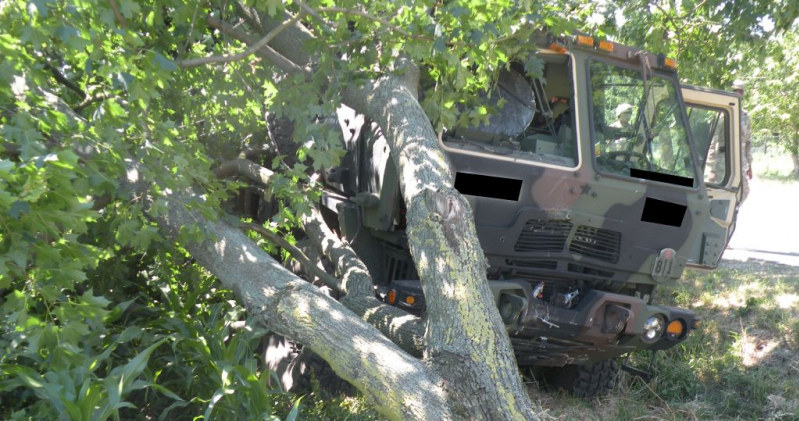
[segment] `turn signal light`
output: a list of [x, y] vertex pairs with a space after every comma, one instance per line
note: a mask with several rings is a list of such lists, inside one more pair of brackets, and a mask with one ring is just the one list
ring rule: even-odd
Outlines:
[[396, 304], [397, 297], [397, 293], [395, 289], [394, 291], [393, 289], [388, 292], [387, 297], [388, 303], [392, 305]]
[[405, 303], [409, 305], [413, 305], [415, 303], [416, 299], [414, 296], [410, 295], [407, 295], [405, 299]]
[[665, 58], [664, 62], [664, 66], [672, 70], [676, 70], [677, 68], [677, 63], [676, 59], [670, 58]]
[[667, 326], [666, 330], [667, 336], [671, 339], [676, 339], [682, 336], [685, 331], [685, 326], [681, 320], [672, 320]]

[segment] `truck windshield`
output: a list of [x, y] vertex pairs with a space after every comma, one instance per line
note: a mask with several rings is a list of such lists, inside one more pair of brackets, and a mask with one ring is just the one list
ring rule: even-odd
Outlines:
[[522, 69], [514, 64], [510, 69], [501, 73], [495, 90], [483, 99], [483, 106], [494, 111], [486, 123], [469, 127], [458, 127], [447, 131], [443, 136], [444, 146], [472, 154], [487, 155], [497, 158], [516, 161], [520, 160], [569, 167], [576, 167], [578, 151], [573, 109], [574, 92], [571, 76], [571, 63], [568, 55], [550, 54], [537, 54], [538, 58], [543, 62], [543, 74], [537, 78], [528, 77]]
[[678, 98], [676, 80], [651, 74], [645, 79], [641, 70], [621, 67], [603, 61], [591, 61], [589, 67], [591, 84], [594, 152], [598, 169], [603, 172], [681, 185], [691, 187], [695, 185], [695, 168], [686, 127], [681, 110], [682, 105]]

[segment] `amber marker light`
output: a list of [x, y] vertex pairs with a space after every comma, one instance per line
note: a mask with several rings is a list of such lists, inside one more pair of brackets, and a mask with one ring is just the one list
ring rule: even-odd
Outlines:
[[387, 297], [388, 302], [393, 305], [396, 303], [397, 295], [397, 294], [396, 290], [393, 290], [393, 289], [388, 292]]
[[560, 54], [565, 54], [568, 52], [567, 48], [563, 45], [557, 42], [553, 42], [548, 48]]
[[405, 303], [412, 306], [413, 305], [414, 305], [416, 300], [414, 296], [410, 295], [408, 295], [405, 299]]
[[610, 41], [599, 41], [598, 46], [597, 48], [602, 51], [609, 52], [607, 53], [612, 53], [614, 50], [614, 44]]
[[593, 47], [594, 45], [594, 40], [592, 37], [583, 35], [577, 35], [575, 38], [576, 44], [577, 44], [584, 47]]
[[676, 59], [670, 58], [665, 58], [664, 62], [664, 66], [672, 70], [676, 70], [677, 68], [677, 63]]

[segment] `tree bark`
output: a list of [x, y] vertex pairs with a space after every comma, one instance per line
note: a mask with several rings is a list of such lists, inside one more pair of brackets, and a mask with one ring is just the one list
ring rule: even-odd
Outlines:
[[[216, 276], [224, 286], [231, 289], [253, 318], [281, 334], [295, 339], [306, 345], [328, 362], [337, 374], [359, 389], [381, 414], [390, 419], [444, 420], [453, 418], [442, 378], [422, 362], [408, 354], [356, 315], [309, 283], [299, 278], [254, 244], [244, 233], [222, 221], [209, 220], [192, 208], [191, 203], [201, 200], [199, 194], [165, 192], [168, 212], [153, 217], [165, 235], [175, 240], [185, 227], [200, 226], [205, 234], [205, 240], [198, 242], [186, 242], [181, 245], [203, 266]], [[134, 191], [141, 191], [146, 181], [139, 179], [137, 169], [133, 166], [128, 172], [127, 187]], [[152, 200], [145, 197], [143, 205], [146, 210]]]
[[346, 295], [340, 300], [344, 305], [380, 331], [407, 352], [415, 356], [421, 356], [426, 347], [425, 332], [426, 324], [424, 320], [391, 306], [387, 306], [375, 298], [373, 281], [366, 266], [353, 250], [339, 239], [326, 225], [320, 213], [315, 210], [303, 219], [305, 232], [320, 245], [322, 253], [336, 266], [336, 275], [342, 279], [337, 289]]
[[458, 406], [453, 409], [458, 417], [482, 419], [535, 419], [533, 407], [519, 374], [512, 348], [486, 279], [486, 263], [476, 232], [469, 203], [453, 188], [453, 178], [448, 160], [440, 148], [430, 122], [417, 100], [418, 69], [410, 63], [403, 63], [396, 73], [385, 76], [371, 86], [346, 90], [343, 96], [345, 102], [379, 124], [390, 146], [394, 162], [398, 169], [401, 190], [406, 204], [408, 225], [407, 231], [412, 256], [421, 279], [428, 312], [428, 345], [425, 358], [445, 379], [450, 402]]
[[[425, 321], [396, 308], [385, 304], [375, 298], [374, 283], [365, 265], [353, 250], [345, 244], [327, 227], [321, 214], [314, 207], [309, 214], [303, 217], [304, 230], [316, 243], [325, 257], [334, 263], [338, 278], [326, 273], [318, 273], [321, 269], [314, 266], [312, 262], [300, 262], [328, 286], [345, 295], [341, 300], [344, 305], [363, 319], [380, 330], [385, 335], [407, 352], [415, 356], [421, 356], [426, 346], [424, 335], [425, 329]], [[273, 175], [272, 171], [245, 159], [240, 158], [222, 163], [214, 172], [218, 177], [243, 176], [253, 182], [263, 185], [268, 185]], [[257, 231], [263, 235], [269, 235], [269, 239], [284, 249], [293, 249], [285, 241], [275, 238], [262, 227], [255, 224], [245, 224], [241, 227]], [[293, 250], [288, 250], [296, 259], [305, 260], [308, 256], [295, 256]]]
[[799, 179], [799, 132], [795, 132], [792, 137], [792, 141], [789, 147], [789, 149], [792, 159], [793, 165], [793, 169], [792, 174], [795, 179]]
[[[453, 177], [447, 157], [440, 148], [429, 120], [419, 104], [416, 89], [420, 72], [413, 64], [400, 61], [396, 72], [388, 74], [371, 84], [348, 86], [342, 93], [342, 102], [379, 124], [390, 146], [393, 159], [398, 171], [401, 190], [407, 210], [409, 244], [426, 298], [428, 318], [427, 345], [424, 361], [441, 376], [446, 399], [456, 418], [479, 419], [536, 419], [535, 411], [518, 372], [512, 348], [486, 280], [486, 262], [477, 237], [470, 208], [466, 201], [453, 187]], [[277, 36], [271, 46], [281, 55], [304, 67], [314, 61], [298, 47], [311, 36], [306, 30], [288, 28]], [[281, 23], [260, 14], [261, 32], [268, 32]], [[240, 37], [245, 42], [258, 37]]]

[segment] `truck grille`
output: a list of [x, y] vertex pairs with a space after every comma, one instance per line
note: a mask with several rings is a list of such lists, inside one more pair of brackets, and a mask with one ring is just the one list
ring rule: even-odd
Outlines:
[[570, 245], [569, 249], [572, 253], [579, 254], [585, 257], [593, 258], [611, 263], [617, 263], [619, 259], [621, 240], [621, 233], [605, 229], [586, 226], [579, 226]]
[[563, 250], [570, 232], [573, 224], [567, 221], [551, 220], [529, 220], [525, 225], [513, 249], [518, 252], [558, 252]]
[[397, 247], [388, 244], [384, 244], [385, 250], [383, 263], [384, 265], [383, 281], [388, 282], [399, 280], [419, 279], [411, 257], [409, 253]]

